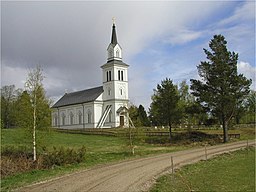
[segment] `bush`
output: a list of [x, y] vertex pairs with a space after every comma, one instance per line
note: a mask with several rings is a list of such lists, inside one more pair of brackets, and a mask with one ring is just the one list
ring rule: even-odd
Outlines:
[[80, 162], [84, 161], [86, 152], [86, 148], [84, 146], [79, 149], [75, 150], [71, 148], [67, 148], [61, 147], [59, 148], [53, 147], [53, 150], [51, 151], [46, 152], [43, 156], [43, 166], [46, 168], [51, 168], [55, 166], [59, 166], [77, 163], [82, 163]]
[[58, 148], [54, 147], [52, 151], [47, 151], [45, 148], [43, 153], [39, 153], [37, 157], [37, 161], [33, 161], [33, 154], [25, 147], [20, 147], [16, 148], [12, 146], [7, 146], [9, 147], [2, 148], [1, 155], [1, 176], [2, 178], [7, 176], [30, 171], [35, 170], [54, 168], [56, 166], [61, 166], [71, 164], [80, 163], [85, 160], [86, 149], [84, 146], [76, 150], [70, 148], [66, 149], [62, 147]]

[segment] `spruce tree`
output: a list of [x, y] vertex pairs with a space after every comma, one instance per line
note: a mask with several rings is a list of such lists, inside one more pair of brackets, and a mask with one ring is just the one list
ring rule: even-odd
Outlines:
[[192, 93], [198, 100], [203, 106], [207, 108], [209, 112], [220, 119], [223, 128], [224, 142], [228, 142], [228, 124], [235, 113], [237, 106], [242, 102], [244, 98], [249, 92], [249, 87], [252, 81], [245, 78], [242, 74], [238, 74], [237, 67], [238, 57], [237, 53], [228, 51], [227, 46], [227, 42], [224, 36], [220, 35], [214, 35], [213, 39], [210, 41], [209, 46], [211, 50], [203, 49], [206, 55], [207, 61], [203, 61], [197, 66], [199, 75], [202, 78], [199, 80], [191, 79], [191, 87]]

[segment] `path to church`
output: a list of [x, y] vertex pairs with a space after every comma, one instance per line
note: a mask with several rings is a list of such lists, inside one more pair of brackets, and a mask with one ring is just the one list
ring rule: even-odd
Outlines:
[[[201, 160], [208, 159], [214, 155], [236, 150], [246, 147], [248, 145], [255, 145], [255, 141], [241, 141], [243, 142], [238, 142], [222, 145], [207, 147], [205, 152], [205, 147], [177, 152], [169, 153], [146, 158], [142, 158], [134, 160], [131, 160], [105, 166], [99, 166], [79, 172], [36, 184], [17, 190], [20, 191], [33, 191], [37, 192], [42, 191], [51, 191], [70, 192], [74, 191], [78, 192], [91, 191], [126, 191], [147, 191], [154, 181], [156, 177], [163, 173], [171, 172], [171, 155], [173, 158], [173, 163], [176, 169], [182, 165], [192, 163]], [[207, 151], [207, 157], [205, 156]]]

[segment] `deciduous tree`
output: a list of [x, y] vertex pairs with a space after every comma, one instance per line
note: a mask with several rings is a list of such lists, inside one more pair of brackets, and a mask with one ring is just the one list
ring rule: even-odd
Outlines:
[[[33, 141], [33, 159], [36, 160], [36, 145], [37, 147], [36, 138], [36, 129], [40, 128], [49, 127], [50, 125], [50, 115], [49, 100], [46, 98], [45, 93], [42, 82], [44, 78], [43, 74], [42, 73], [42, 68], [39, 66], [35, 67], [37, 68], [31, 70], [28, 74], [28, 77], [25, 86], [30, 97], [31, 106], [33, 110], [33, 112], [31, 115], [33, 120], [31, 129]], [[29, 125], [30, 127], [30, 122]]]

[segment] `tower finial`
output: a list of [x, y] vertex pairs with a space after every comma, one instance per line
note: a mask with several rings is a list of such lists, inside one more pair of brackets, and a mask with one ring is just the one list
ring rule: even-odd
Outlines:
[[115, 24], [115, 17], [112, 17], [113, 25]]

